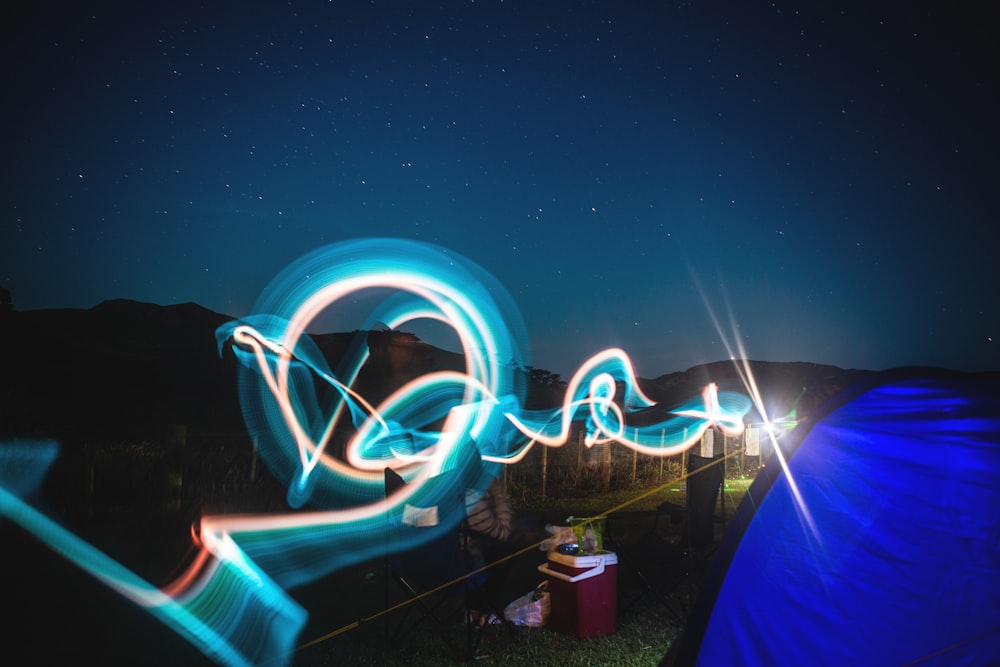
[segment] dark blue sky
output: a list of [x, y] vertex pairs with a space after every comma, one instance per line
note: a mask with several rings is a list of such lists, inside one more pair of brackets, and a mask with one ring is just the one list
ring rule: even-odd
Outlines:
[[383, 236], [428, 240], [465, 255], [497, 277], [517, 301], [529, 329], [535, 366], [568, 375], [597, 349], [619, 345], [632, 355], [640, 375], [649, 377], [728, 357], [705, 303], [754, 360], [815, 362], [868, 370], [915, 364], [974, 370], [999, 370], [1000, 302], [996, 289], [998, 148], [997, 51], [986, 18], [935, 3], [827, 3], [491, 2], [31, 3], [31, 9], [4, 8], [2, 62], [3, 187], [0, 196], [0, 283], [11, 291], [16, 309], [88, 308], [113, 297], [167, 304], [193, 301], [230, 316], [246, 315], [270, 279], [300, 255], [319, 246], [354, 237]]

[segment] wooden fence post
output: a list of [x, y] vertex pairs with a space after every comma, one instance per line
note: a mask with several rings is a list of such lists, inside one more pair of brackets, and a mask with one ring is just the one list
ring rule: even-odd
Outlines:
[[577, 445], [577, 459], [574, 482], [574, 491], [578, 490], [581, 482], [584, 458], [585, 438], [585, 430], [583, 429], [578, 430]]
[[87, 487], [88, 491], [87, 498], [87, 516], [92, 519], [94, 515], [95, 472], [96, 446], [92, 442], [88, 442], [85, 449], [88, 462], [88, 466]]
[[168, 510], [179, 511], [182, 507], [184, 450], [186, 442], [186, 424], [173, 424], [170, 429], [168, 437], [170, 457], [168, 466], [173, 469], [168, 470], [168, 485], [170, 489], [170, 496], [168, 500]]
[[602, 491], [606, 492], [610, 490], [610, 482], [612, 470], [611, 450], [610, 443], [605, 442], [601, 444], [602, 450]]
[[[739, 461], [740, 469], [739, 471], [742, 475], [746, 469], [746, 452], [745, 439], [740, 448], [740, 456]], [[746, 429], [744, 429], [744, 439], [745, 437]]]
[[542, 468], [541, 491], [541, 499], [545, 500], [546, 496], [546, 489], [547, 467], [547, 453], [548, 447], [543, 445], [542, 450]]
[[[662, 482], [664, 468], [665, 456], [661, 455], [659, 458], [659, 471], [658, 482]], [[665, 447], [665, 429], [661, 429], [661, 442], [660, 444], [661, 450]]]
[[[690, 446], [682, 452], [681, 459], [681, 474], [682, 476], [686, 475], [687, 471], [688, 452], [690, 451]], [[687, 429], [685, 426], [683, 435], [685, 442], [687, 438]], [[686, 487], [686, 480], [685, 485]]]
[[256, 479], [256, 475], [258, 455], [258, 440], [257, 436], [254, 436], [252, 455], [251, 465], [250, 472], [250, 482], [255, 483]]

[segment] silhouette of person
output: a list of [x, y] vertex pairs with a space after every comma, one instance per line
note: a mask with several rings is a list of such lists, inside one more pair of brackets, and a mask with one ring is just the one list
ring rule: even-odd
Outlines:
[[703, 434], [700, 444], [689, 452], [688, 460], [687, 497], [688, 520], [687, 533], [687, 548], [694, 557], [706, 558], [713, 549], [715, 540], [714, 534], [715, 508], [724, 480], [724, 435], [718, 427], [714, 425]]

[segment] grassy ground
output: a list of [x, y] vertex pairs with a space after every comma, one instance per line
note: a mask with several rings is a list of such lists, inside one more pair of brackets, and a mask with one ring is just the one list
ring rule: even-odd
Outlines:
[[[598, 516], [615, 512], [641, 512], [656, 511], [664, 502], [681, 507], [686, 506], [686, 488], [684, 480], [675, 480], [662, 485], [643, 489], [628, 489], [576, 498], [540, 499], [519, 504], [518, 509], [519, 513], [538, 514], [564, 518], [568, 516]], [[724, 501], [726, 514], [730, 515], [742, 500], [753, 480], [749, 478], [726, 479]]]
[[[607, 546], [616, 552], [617, 628], [612, 635], [582, 638], [554, 631], [550, 627], [532, 628], [498, 625], [486, 626], [478, 637], [482, 644], [475, 660], [508, 667], [548, 665], [657, 665], [680, 634], [697, 593], [698, 577], [689, 576], [689, 566], [682, 549], [683, 522], [666, 510], [685, 507], [683, 481], [658, 488], [580, 498], [521, 503], [518, 515], [539, 517], [542, 522], [563, 523], [565, 517], [611, 514]], [[318, 587], [312, 587], [302, 602], [309, 610], [328, 609], [312, 615], [295, 658], [295, 665], [407, 665], [411, 667], [463, 664], [466, 635], [459, 597], [451, 600], [460, 608], [440, 625], [427, 622], [397, 641], [391, 635], [415, 605], [393, 606], [405, 600], [396, 588], [384, 579], [381, 563], [369, 563]], [[506, 563], [504, 600], [511, 601], [531, 589], [546, 577], [536, 570], [548, 556], [528, 539], [520, 553]], [[750, 480], [727, 480], [724, 511], [717, 514], [717, 534], [724, 530], [724, 516], [730, 516], [745, 493]], [[535, 536], [540, 540], [548, 535], [543, 530]]]
[[[515, 628], [492, 626], [485, 629], [482, 647], [475, 661], [512, 667], [537, 667], [541, 665], [593, 666], [598, 665], [656, 666], [666, 653], [678, 632], [668, 619], [660, 615], [631, 611], [619, 617], [619, 627], [614, 635], [581, 639], [544, 628]], [[319, 646], [300, 652], [295, 664], [350, 665], [407, 665], [413, 667], [431, 667], [466, 664], [461, 655], [465, 631], [457, 625], [449, 630], [451, 643], [446, 643], [439, 634], [412, 637], [399, 644], [378, 643], [375, 639], [333, 642], [325, 648]]]
[[[497, 611], [547, 578], [537, 569], [548, 557], [537, 545], [548, 536], [544, 524], [566, 525], [566, 518], [609, 515], [605, 546], [616, 553], [617, 628], [612, 635], [583, 638], [560, 633], [549, 627], [534, 628], [486, 626], [478, 661], [505, 665], [657, 665], [683, 630], [698, 584], [681, 552], [685, 490], [683, 479], [661, 486], [574, 498], [546, 498], [517, 504], [518, 516], [536, 518], [535, 533], [506, 567]], [[14, 633], [19, 637], [5, 652], [9, 664], [78, 664], [213, 665], [193, 646], [149, 614], [139, 613], [132, 603], [69, 563], [65, 558], [16, 526], [0, 521], [0, 544], [4, 544], [6, 559], [0, 582], [9, 605], [19, 611]], [[299, 635], [292, 665], [455, 665], [463, 663], [464, 623], [459, 612], [448, 617], [441, 627], [422, 626], [394, 642], [387, 639], [413, 605], [401, 606], [401, 590], [384, 576], [384, 562], [374, 561], [347, 568], [287, 592], [308, 612], [307, 625]], [[119, 505], [91, 520], [86, 503], [76, 511], [59, 512], [73, 531], [156, 586], [172, 580], [189, 554], [188, 525], [179, 515], [150, 520], [151, 505]], [[749, 482], [728, 480], [724, 514], [731, 517]], [[725, 525], [721, 510], [716, 524], [720, 537]]]

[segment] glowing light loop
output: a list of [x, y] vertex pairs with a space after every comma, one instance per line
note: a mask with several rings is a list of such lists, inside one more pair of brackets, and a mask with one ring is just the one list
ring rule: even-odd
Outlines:
[[[485, 488], [504, 464], [518, 463], [535, 444], [558, 448], [569, 440], [574, 422], [585, 422], [587, 446], [614, 442], [651, 456], [673, 456], [692, 446], [713, 423], [732, 436], [740, 433], [751, 402], [745, 396], [707, 386], [700, 397], [634, 425], [636, 413], [658, 408], [641, 390], [627, 354], [610, 348], [584, 361], [568, 383], [562, 404], [546, 411], [523, 408], [530, 372], [525, 327], [511, 297], [494, 279], [468, 260], [435, 246], [412, 241], [368, 238], [321, 248], [288, 267], [266, 288], [250, 317], [221, 326], [216, 335], [221, 354], [231, 350], [239, 362], [239, 390], [244, 419], [264, 463], [287, 488], [287, 514], [203, 517], [194, 536], [203, 552], [182, 577], [159, 591], [27, 507], [9, 478], [0, 477], [0, 509], [82, 567], [164, 621], [217, 661], [233, 666], [260, 660], [282, 663], [305, 621], [305, 613], [285, 592], [345, 566], [383, 554], [387, 542], [402, 550], [413, 546], [402, 539], [402, 517], [408, 508], [442, 508], [440, 525], [424, 534], [428, 540], [460, 520], [465, 488]], [[371, 332], [382, 326], [397, 330], [419, 320], [431, 320], [453, 331], [461, 349], [465, 371], [435, 371], [407, 380], [380, 401], [368, 400], [357, 386], [370, 355]], [[349, 310], [359, 296], [376, 298], [335, 371], [309, 331], [330, 314]], [[403, 489], [385, 498], [383, 469], [392, 467], [408, 481]]]

